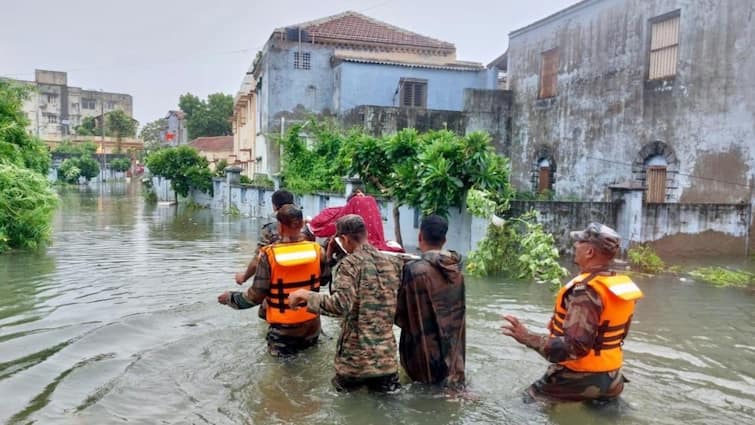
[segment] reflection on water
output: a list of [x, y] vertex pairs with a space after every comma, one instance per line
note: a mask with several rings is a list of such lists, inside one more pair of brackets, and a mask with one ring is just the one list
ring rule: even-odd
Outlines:
[[720, 289], [672, 277], [637, 278], [647, 297], [640, 303], [626, 348], [628, 384], [622, 402], [600, 410], [579, 404], [551, 406], [521, 403], [522, 390], [545, 371], [546, 361], [499, 334], [501, 313], [516, 313], [530, 326], [545, 328], [554, 294], [546, 287], [491, 279], [468, 279], [468, 330], [467, 371], [474, 400], [458, 401], [443, 399], [418, 386], [406, 385], [399, 395], [337, 394], [330, 384], [337, 322], [325, 318], [323, 343], [297, 359], [282, 361], [267, 356], [264, 343], [265, 323], [256, 318], [256, 310], [234, 311], [215, 303], [217, 293], [234, 287], [232, 274], [243, 267], [255, 245], [259, 222], [186, 207], [145, 205], [135, 185], [116, 183], [61, 189], [61, 206], [54, 220], [54, 244], [45, 251], [0, 255], [0, 423], [202, 423], [445, 424], [499, 423], [588, 424], [752, 423], [755, 419], [753, 292], [740, 289]]

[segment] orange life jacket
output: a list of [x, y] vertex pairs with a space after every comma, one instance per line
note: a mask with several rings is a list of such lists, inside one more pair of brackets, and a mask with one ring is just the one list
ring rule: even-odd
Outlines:
[[619, 369], [623, 361], [622, 344], [628, 333], [636, 301], [644, 295], [629, 277], [622, 275], [605, 276], [584, 273], [572, 280], [559, 291], [550, 325], [551, 337], [563, 336], [563, 323], [567, 312], [564, 301], [564, 297], [576, 283], [586, 284], [600, 296], [603, 306], [596, 337], [594, 345], [587, 355], [578, 359], [560, 362], [560, 364], [573, 371], [584, 372], [604, 372]]
[[319, 292], [321, 276], [321, 250], [318, 243], [307, 241], [302, 242], [274, 244], [261, 248], [266, 255], [270, 266], [270, 290], [267, 298], [266, 321], [271, 324], [298, 324], [314, 319], [318, 315], [307, 312], [306, 308], [291, 309], [288, 304], [288, 295], [298, 289], [307, 289]]

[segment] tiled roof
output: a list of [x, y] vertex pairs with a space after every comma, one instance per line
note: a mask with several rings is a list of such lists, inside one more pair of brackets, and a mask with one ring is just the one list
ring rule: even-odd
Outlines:
[[346, 56], [336, 56], [336, 59], [347, 62], [398, 66], [418, 68], [447, 70], [462, 71], [480, 71], [485, 69], [481, 63], [458, 61], [445, 64], [437, 64], [423, 63], [405, 62], [368, 58], [362, 58]]
[[338, 40], [355, 42], [380, 43], [420, 48], [455, 50], [455, 46], [451, 43], [424, 36], [374, 19], [353, 11], [348, 11], [343, 13], [292, 26], [288, 28], [300, 28], [308, 33], [309, 37], [315, 42], [319, 39]]
[[233, 151], [233, 136], [216, 136], [212, 137], [200, 137], [193, 140], [188, 144], [200, 151], [209, 151], [216, 152]]

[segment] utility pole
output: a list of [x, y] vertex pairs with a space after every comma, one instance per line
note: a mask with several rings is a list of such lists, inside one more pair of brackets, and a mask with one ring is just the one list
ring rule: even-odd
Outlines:
[[101, 144], [102, 158], [101, 177], [100, 181], [101, 183], [105, 180], [104, 175], [105, 177], [106, 154], [104, 136], [105, 138], [105, 127], [104, 104], [104, 94], [102, 89], [100, 89], [101, 113]]

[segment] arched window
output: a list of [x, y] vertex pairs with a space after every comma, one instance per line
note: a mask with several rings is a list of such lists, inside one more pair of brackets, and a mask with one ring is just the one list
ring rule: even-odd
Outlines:
[[549, 191], [552, 192], [554, 189], [556, 166], [550, 147], [543, 145], [537, 149], [534, 156], [531, 171], [532, 190], [539, 194]]
[[547, 159], [541, 159], [538, 163], [538, 193], [542, 193], [552, 189], [551, 172], [550, 161]]
[[659, 141], [655, 141], [647, 144], [641, 148], [633, 164], [633, 173], [636, 180], [642, 184], [645, 189], [645, 202], [654, 203], [674, 202], [677, 188], [675, 184], [677, 175], [679, 171], [679, 161], [674, 152], [671, 146]]

